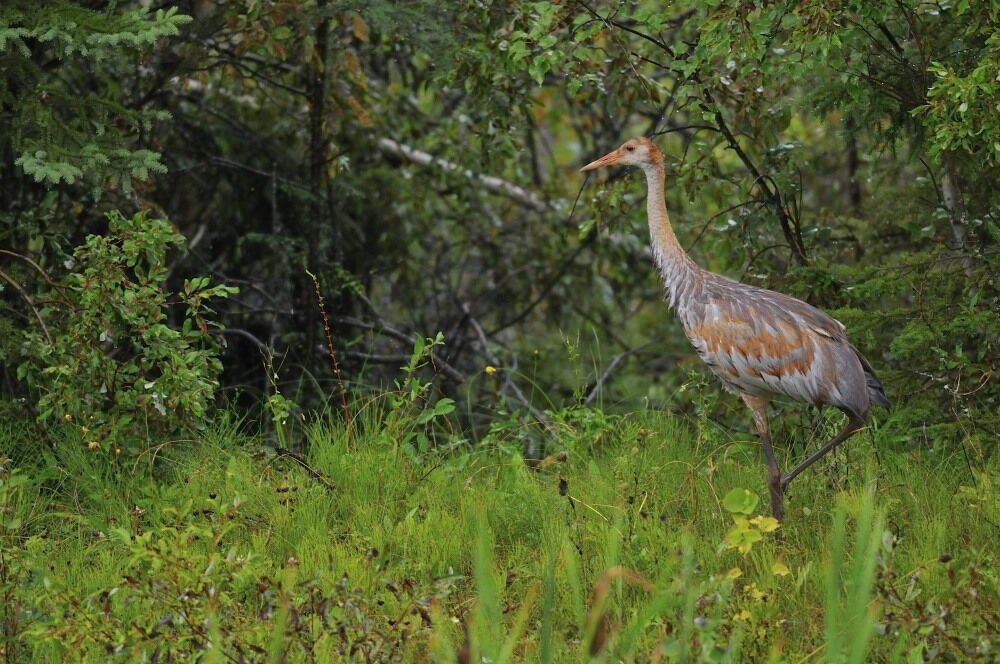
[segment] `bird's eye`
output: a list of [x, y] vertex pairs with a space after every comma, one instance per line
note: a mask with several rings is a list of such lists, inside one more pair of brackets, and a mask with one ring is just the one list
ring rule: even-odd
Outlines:
[[626, 146], [626, 150], [630, 152], [634, 151], [635, 149], [635, 147], [630, 145], [631, 146]]

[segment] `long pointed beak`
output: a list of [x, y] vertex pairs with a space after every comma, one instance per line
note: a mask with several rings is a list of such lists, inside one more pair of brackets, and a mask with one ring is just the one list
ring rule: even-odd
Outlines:
[[621, 149], [617, 149], [586, 165], [579, 170], [582, 172], [586, 172], [599, 168], [616, 164], [622, 157]]

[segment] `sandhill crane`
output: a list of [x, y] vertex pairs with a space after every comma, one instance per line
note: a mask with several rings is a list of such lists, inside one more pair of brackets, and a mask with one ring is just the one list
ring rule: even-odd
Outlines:
[[[654, 143], [642, 136], [627, 141], [619, 148], [581, 168], [581, 172], [618, 164], [642, 168], [647, 179], [647, 212], [653, 255], [667, 290], [668, 304], [675, 310], [693, 347], [728, 391], [738, 394], [749, 408], [761, 440], [768, 469], [768, 482], [772, 514], [781, 521], [784, 515], [784, 492], [790, 482], [809, 466], [866, 425], [871, 404], [891, 406], [870, 363], [848, 342], [843, 324], [805, 302], [783, 294], [734, 281], [698, 267], [679, 244], [668, 217], [664, 196], [664, 155]], [[769, 434], [767, 408], [772, 395], [785, 395], [817, 406], [830, 405], [846, 413], [849, 421], [840, 433], [782, 477], [776, 461]]]

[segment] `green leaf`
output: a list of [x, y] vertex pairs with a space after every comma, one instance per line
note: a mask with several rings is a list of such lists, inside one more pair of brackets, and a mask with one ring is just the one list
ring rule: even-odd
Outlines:
[[731, 490], [725, 495], [722, 502], [725, 509], [731, 513], [742, 514], [752, 514], [759, 501], [759, 497], [754, 493], [747, 489], [738, 487]]

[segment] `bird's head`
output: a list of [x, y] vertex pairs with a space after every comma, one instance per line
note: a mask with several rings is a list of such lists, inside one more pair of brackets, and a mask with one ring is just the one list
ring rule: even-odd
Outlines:
[[636, 166], [642, 168], [663, 167], [663, 155], [659, 148], [649, 139], [640, 136], [630, 139], [617, 149], [594, 161], [581, 168], [581, 172], [585, 172], [608, 166], [618, 165], [627, 166]]

